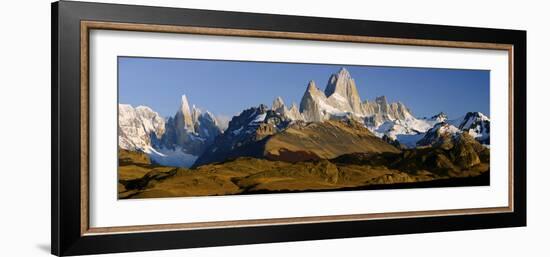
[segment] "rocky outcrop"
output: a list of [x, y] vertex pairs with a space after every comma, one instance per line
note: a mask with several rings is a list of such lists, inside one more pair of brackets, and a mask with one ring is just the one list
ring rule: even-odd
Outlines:
[[[454, 145], [451, 152], [452, 159], [453, 159], [455, 164], [459, 166], [462, 169], [467, 169], [479, 164], [482, 162], [480, 156], [486, 155], [489, 150], [484, 147], [477, 141], [467, 133], [462, 133], [455, 137], [453, 141]], [[487, 162], [489, 160], [484, 160]]]

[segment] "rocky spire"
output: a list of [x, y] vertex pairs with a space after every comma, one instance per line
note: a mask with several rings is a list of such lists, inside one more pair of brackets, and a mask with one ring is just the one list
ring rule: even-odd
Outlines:
[[203, 138], [207, 138], [208, 144], [214, 141], [215, 137], [222, 133], [222, 131], [219, 127], [219, 124], [214, 114], [208, 111], [198, 114], [197, 120], [195, 124], [195, 130], [198, 135]]
[[193, 124], [197, 125], [196, 124], [198, 121], [199, 117], [202, 113], [201, 109], [200, 109], [193, 104], [192, 107], [191, 112], [192, 116], [192, 120]]
[[310, 92], [317, 91], [318, 91], [318, 89], [315, 83], [316, 82], [312, 80], [308, 82], [308, 85], [306, 91]]
[[310, 81], [300, 103], [300, 112], [302, 113], [303, 117], [306, 121], [322, 121], [324, 118], [323, 114], [321, 113], [320, 104], [326, 102], [326, 97], [316, 86], [314, 81]]
[[376, 97], [375, 102], [380, 105], [387, 105], [387, 100], [386, 96], [382, 95], [383, 96]]
[[281, 114], [285, 111], [285, 106], [283, 100], [279, 95], [273, 102], [272, 106], [272, 110]]
[[194, 130], [193, 119], [193, 117], [190, 109], [188, 100], [185, 94], [184, 94], [181, 99], [181, 103], [180, 108], [178, 114], [181, 114], [181, 118], [182, 118], [181, 122], [182, 128], [188, 129], [190, 130]]
[[[335, 93], [338, 93], [343, 96], [347, 95], [347, 85], [344, 83], [352, 79], [350, 74], [346, 69], [342, 67], [339, 71], [339, 72], [330, 76], [327, 86], [325, 89], [325, 94], [327, 97]], [[340, 82], [342, 83], [337, 83]]]
[[[330, 97], [336, 94], [345, 99], [346, 103], [349, 107], [350, 111], [356, 114], [362, 114], [363, 110], [361, 102], [357, 88], [354, 80], [351, 76], [347, 69], [341, 68], [337, 74], [332, 74], [329, 80], [325, 89], [325, 93], [326, 97]], [[334, 98], [339, 98], [335, 96]]]
[[288, 118], [292, 120], [303, 120], [302, 114], [300, 113], [299, 109], [296, 104], [297, 103], [292, 103], [291, 107], [285, 115]]

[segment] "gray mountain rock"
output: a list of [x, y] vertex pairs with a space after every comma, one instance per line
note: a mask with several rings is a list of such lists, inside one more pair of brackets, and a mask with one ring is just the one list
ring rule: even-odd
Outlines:
[[341, 68], [339, 72], [331, 75], [324, 91], [328, 101], [331, 105], [342, 111], [349, 112], [353, 113], [357, 115], [363, 115], [363, 110], [361, 100], [354, 80], [349, 73], [345, 68]]
[[388, 104], [387, 98], [384, 96], [378, 96], [374, 102], [364, 101], [363, 106], [364, 112], [367, 117], [366, 122], [367, 126], [372, 127], [377, 127], [387, 121], [403, 120], [415, 118], [414, 117], [411, 112], [404, 104], [400, 102], [396, 102]]
[[281, 114], [269, 108], [265, 105], [261, 104], [260, 106], [247, 109], [242, 112], [238, 115], [232, 118], [225, 132], [214, 139], [214, 141], [197, 160], [194, 165], [196, 166], [208, 163], [219, 162], [242, 156], [258, 156], [262, 154], [255, 147], [256, 143], [287, 128], [292, 121], [286, 118]]
[[152, 161], [167, 166], [183, 166], [188, 167], [192, 165], [195, 161], [214, 140], [218, 136], [223, 133], [215, 116], [211, 113], [207, 111], [203, 113], [196, 105], [189, 109], [189, 103], [187, 98], [184, 94], [181, 99], [181, 103], [174, 117], [169, 117], [166, 121], [149, 107], [141, 106], [134, 108], [129, 105], [119, 104], [119, 123], [118, 127], [119, 139], [119, 147], [126, 150], [139, 151], [148, 154]]
[[280, 113], [284, 113], [286, 107], [285, 106], [283, 99], [279, 96], [273, 102], [272, 106], [272, 110]]
[[166, 124], [166, 133], [156, 145], [158, 148], [179, 149], [184, 152], [196, 156], [200, 155], [214, 140], [222, 132], [218, 125], [216, 119], [212, 113], [208, 112], [203, 113], [200, 109], [193, 105], [192, 109], [189, 108], [189, 103], [187, 97], [183, 94], [180, 107], [176, 114], [173, 118], [169, 118]]
[[466, 132], [472, 136], [475, 139], [481, 143], [486, 145], [490, 144], [490, 119], [481, 112], [467, 112], [466, 115], [457, 119], [448, 122], [459, 128], [462, 131]]
[[[319, 122], [327, 119], [327, 106], [328, 108], [332, 107], [326, 104], [326, 97], [324, 93], [317, 88], [314, 81], [310, 81], [304, 94], [301, 100], [300, 107], [300, 111], [305, 120], [309, 122]], [[336, 109], [332, 108], [333, 109], [337, 111]]]

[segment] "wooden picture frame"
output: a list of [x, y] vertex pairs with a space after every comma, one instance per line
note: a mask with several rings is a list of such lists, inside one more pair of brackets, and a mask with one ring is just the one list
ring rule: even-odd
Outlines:
[[[73, 255], [231, 245], [354, 237], [522, 226], [526, 225], [526, 31], [352, 20], [245, 13], [154, 7], [60, 1], [52, 4], [52, 250], [52, 255]], [[226, 221], [197, 222], [176, 224], [102, 227], [90, 227], [89, 196], [89, 78], [89, 32], [95, 30], [154, 32], [263, 38], [273, 38], [341, 42], [347, 42], [480, 49], [496, 49], [508, 51], [509, 83], [509, 149], [508, 153], [509, 171], [508, 207], [455, 209], [449, 210], [357, 214]]]

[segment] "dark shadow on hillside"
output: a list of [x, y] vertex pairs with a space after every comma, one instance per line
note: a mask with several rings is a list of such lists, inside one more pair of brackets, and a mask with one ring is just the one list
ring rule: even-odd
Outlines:
[[246, 191], [238, 194], [241, 195], [266, 194], [282, 193], [325, 192], [348, 191], [371, 190], [401, 189], [412, 189], [433, 188], [456, 187], [461, 187], [486, 186], [490, 186], [490, 172], [486, 172], [481, 175], [474, 177], [459, 178], [441, 179], [429, 181], [406, 183], [386, 184], [382, 184], [353, 187], [347, 187], [334, 189], [312, 190], [279, 190], [275, 191], [271, 190], [264, 190]]

